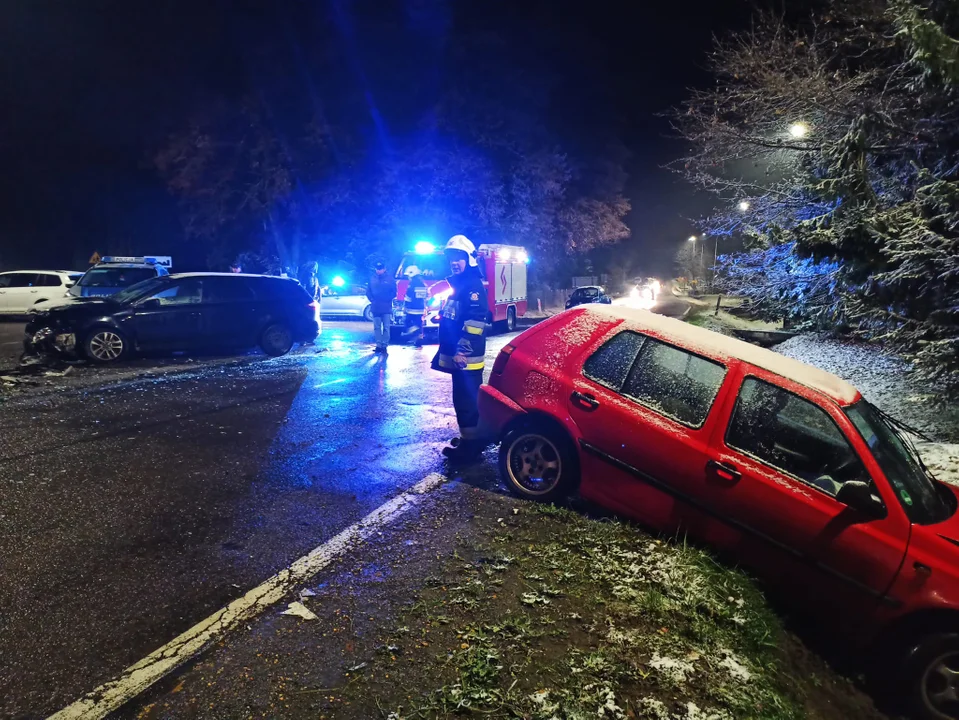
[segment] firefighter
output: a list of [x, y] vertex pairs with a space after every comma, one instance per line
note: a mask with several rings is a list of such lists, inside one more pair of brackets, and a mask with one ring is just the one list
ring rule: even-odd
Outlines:
[[411, 265], [405, 269], [404, 274], [409, 280], [404, 300], [405, 318], [405, 329], [403, 333], [404, 339], [413, 339], [417, 347], [422, 346], [424, 314], [426, 309], [426, 299], [428, 295], [428, 289], [418, 267]]
[[439, 327], [439, 349], [432, 363], [433, 369], [451, 374], [453, 403], [460, 432], [460, 441], [442, 451], [451, 461], [463, 463], [475, 461], [480, 455], [485, 445], [479, 428], [478, 393], [482, 382], [485, 357], [485, 335], [488, 310], [487, 295], [478, 266], [473, 243], [463, 235], [456, 235], [450, 239], [444, 249], [452, 274], [448, 279], [452, 292], [442, 309]]

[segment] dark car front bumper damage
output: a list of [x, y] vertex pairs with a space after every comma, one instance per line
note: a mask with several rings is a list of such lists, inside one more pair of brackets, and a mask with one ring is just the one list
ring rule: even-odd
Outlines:
[[77, 341], [76, 334], [68, 329], [46, 326], [34, 327], [28, 324], [24, 338], [24, 352], [29, 355], [48, 355], [60, 357], [73, 358], [77, 357]]

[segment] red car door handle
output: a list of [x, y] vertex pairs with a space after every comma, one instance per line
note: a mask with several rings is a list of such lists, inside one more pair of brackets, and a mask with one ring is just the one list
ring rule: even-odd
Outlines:
[[593, 395], [586, 393], [582, 393], [578, 391], [574, 391], [571, 396], [572, 400], [577, 403], [588, 406], [591, 410], [599, 407], [600, 403]]
[[738, 481], [741, 477], [741, 473], [733, 466], [729, 464], [720, 462], [713, 460], [709, 460], [706, 465], [707, 470], [714, 472], [720, 478], [731, 482]]

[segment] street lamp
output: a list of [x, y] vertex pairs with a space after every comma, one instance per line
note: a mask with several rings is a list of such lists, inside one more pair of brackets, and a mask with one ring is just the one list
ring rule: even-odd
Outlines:
[[790, 136], [796, 139], [801, 139], [807, 136], [810, 130], [809, 126], [803, 122], [795, 122], [789, 125], [788, 130]]
[[748, 201], [742, 200], [738, 205], [739, 210], [743, 212], [744, 212], [748, 211], [750, 207], [750, 203]]
[[688, 239], [689, 242], [694, 242], [698, 239], [697, 238], [694, 234], [692, 237], [691, 235]]

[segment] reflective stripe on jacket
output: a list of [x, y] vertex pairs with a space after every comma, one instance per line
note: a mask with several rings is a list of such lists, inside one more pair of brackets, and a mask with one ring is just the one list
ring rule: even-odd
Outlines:
[[[442, 309], [439, 327], [439, 350], [433, 360], [433, 368], [445, 372], [451, 372], [458, 369], [473, 370], [482, 370], [484, 366], [486, 347], [485, 339], [489, 309], [486, 290], [478, 269], [469, 266], [464, 273], [452, 276], [448, 279], [452, 292]], [[457, 368], [453, 360], [454, 355], [465, 356], [467, 364], [465, 368]]]

